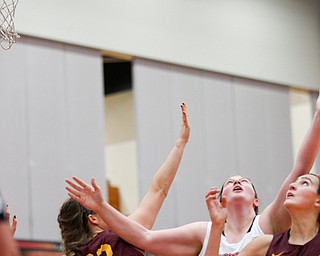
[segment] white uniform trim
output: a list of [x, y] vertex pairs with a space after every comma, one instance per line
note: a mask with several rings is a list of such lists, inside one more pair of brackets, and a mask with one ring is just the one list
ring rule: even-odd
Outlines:
[[[250, 231], [244, 235], [244, 237], [237, 243], [229, 243], [224, 235], [221, 235], [221, 241], [220, 245], [219, 254], [220, 256], [235, 255], [241, 251], [247, 244], [255, 238], [264, 235], [264, 234], [259, 225], [259, 221], [260, 215], [257, 215], [253, 223]], [[204, 256], [207, 247], [211, 229], [211, 221], [209, 221], [207, 226], [207, 230], [205, 239], [203, 243], [202, 249], [199, 255], [200, 256]]]

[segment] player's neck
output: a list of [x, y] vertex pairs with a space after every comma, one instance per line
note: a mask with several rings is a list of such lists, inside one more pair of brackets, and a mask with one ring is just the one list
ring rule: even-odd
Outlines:
[[234, 218], [228, 215], [228, 218], [225, 224], [224, 233], [224, 234], [226, 238], [229, 243], [236, 243], [240, 241], [243, 237], [251, 228], [254, 219], [256, 215], [255, 216], [254, 212], [251, 214], [234, 216]]
[[237, 223], [241, 223], [240, 224], [249, 220], [252, 220], [256, 215], [254, 210], [252, 204], [245, 204], [241, 203], [243, 204], [238, 204], [228, 205], [227, 223], [228, 222], [230, 222], [234, 224], [235, 225], [237, 225]]
[[319, 224], [317, 220], [317, 217], [313, 218], [303, 218], [295, 219], [293, 220], [289, 234], [289, 243], [293, 244], [302, 245], [310, 241], [311, 240], [318, 234], [319, 230]]

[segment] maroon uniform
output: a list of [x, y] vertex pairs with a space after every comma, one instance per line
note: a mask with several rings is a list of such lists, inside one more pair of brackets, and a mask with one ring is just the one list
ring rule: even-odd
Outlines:
[[266, 256], [289, 256], [287, 255], [294, 256], [319, 256], [320, 254], [320, 233], [319, 233], [310, 241], [303, 245], [299, 245], [289, 244], [288, 239], [289, 241], [289, 232], [291, 231], [287, 231], [274, 235], [271, 243], [267, 252]]
[[112, 256], [110, 255], [117, 256], [143, 256], [143, 254], [137, 250], [134, 246], [128, 243], [122, 239], [112, 231], [105, 231], [98, 234], [87, 244], [79, 248], [76, 252], [75, 256]]

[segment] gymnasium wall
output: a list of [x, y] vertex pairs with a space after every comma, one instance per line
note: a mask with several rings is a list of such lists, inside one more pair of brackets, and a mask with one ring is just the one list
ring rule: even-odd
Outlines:
[[[66, 184], [64, 180], [74, 175], [78, 176], [88, 181], [94, 176], [101, 181], [105, 181], [104, 150], [104, 139], [102, 67], [102, 59], [99, 51], [50, 41], [42, 40], [25, 36], [9, 51], [0, 52], [0, 61], [1, 78], [0, 87], [0, 114], [1, 118], [0, 133], [1, 144], [0, 149], [0, 188], [3, 196], [10, 205], [13, 214], [17, 215], [18, 223], [15, 239], [60, 240], [57, 216], [60, 205], [68, 198], [65, 188]], [[105, 194], [105, 183], [100, 183]]]
[[192, 67], [237, 76], [297, 87], [312, 88], [319, 88], [320, 80], [320, 11], [320, 2], [316, 0], [292, 0], [288, 1], [268, 0], [201, 0], [174, 0], [116, 0], [91, 1], [83, 0], [30, 0], [19, 2], [16, 12], [16, 29], [22, 34], [105, 50], [127, 54], [139, 57]]
[[181, 122], [180, 102], [187, 102], [191, 130], [190, 138], [176, 179], [157, 220], [156, 228], [172, 227], [195, 221], [208, 220], [208, 214], [205, 202], [205, 195], [208, 189], [213, 186], [220, 187], [227, 178], [236, 174], [250, 178], [257, 188], [260, 200], [260, 209], [262, 209], [275, 198], [278, 189], [293, 166], [293, 149], [291, 133], [290, 100], [289, 88], [284, 86], [191, 69], [163, 63], [158, 63], [138, 58], [134, 63], [134, 80], [138, 158], [138, 171], [141, 196], [145, 193], [155, 171], [164, 160], [177, 138]]

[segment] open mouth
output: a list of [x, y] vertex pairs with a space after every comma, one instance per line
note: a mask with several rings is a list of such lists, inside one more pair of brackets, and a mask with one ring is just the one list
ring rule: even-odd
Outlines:
[[233, 192], [243, 191], [242, 187], [237, 185], [237, 187], [236, 185], [233, 189]]
[[290, 191], [288, 192], [287, 193], [286, 197], [288, 198], [293, 197], [293, 195]]

